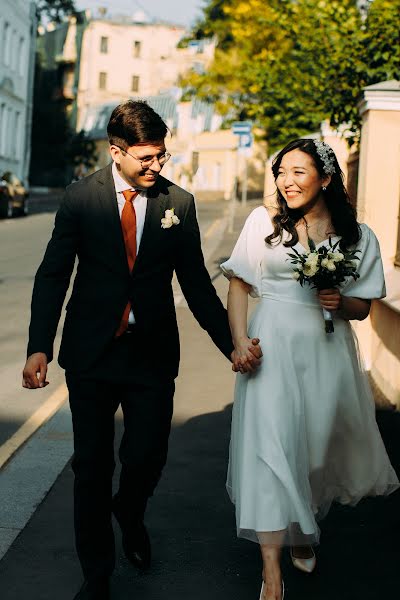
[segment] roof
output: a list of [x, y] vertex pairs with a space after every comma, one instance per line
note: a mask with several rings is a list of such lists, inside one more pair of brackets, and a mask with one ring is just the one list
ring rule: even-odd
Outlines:
[[369, 91], [400, 91], [400, 81], [396, 80], [392, 79], [394, 80], [390, 80], [382, 82], [381, 82], [368, 86], [362, 89]]
[[[90, 139], [99, 140], [107, 138], [106, 127], [112, 112], [116, 105], [115, 103], [108, 103], [89, 107], [84, 117], [83, 128]], [[179, 126], [178, 99], [167, 93], [163, 93], [155, 96], [149, 96], [141, 99], [146, 101], [163, 119], [172, 130], [176, 130]], [[203, 131], [210, 131], [214, 112], [214, 106], [196, 99], [192, 103], [191, 117], [195, 120], [200, 116], [204, 117]], [[140, 98], [132, 98], [137, 100]]]

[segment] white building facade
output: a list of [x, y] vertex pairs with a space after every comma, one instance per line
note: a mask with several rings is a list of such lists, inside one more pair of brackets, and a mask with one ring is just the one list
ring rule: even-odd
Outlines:
[[7, 171], [12, 171], [20, 180], [27, 182], [29, 170], [32, 108], [36, 28], [35, 4], [27, 0], [1, 0], [0, 23], [0, 175]]

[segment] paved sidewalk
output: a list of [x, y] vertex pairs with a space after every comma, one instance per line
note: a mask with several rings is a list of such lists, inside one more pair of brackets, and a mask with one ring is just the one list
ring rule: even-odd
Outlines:
[[[182, 349], [181, 373], [178, 379], [168, 464], [156, 494], [150, 503], [147, 518], [153, 545], [154, 560], [151, 571], [142, 576], [133, 570], [122, 554], [119, 530], [115, 524], [118, 556], [117, 567], [112, 583], [112, 599], [124, 600], [258, 600], [261, 576], [261, 562], [256, 544], [236, 539], [233, 508], [228, 499], [224, 487], [228, 449], [231, 406], [234, 378], [229, 365], [195, 321], [184, 303], [178, 309]], [[322, 542], [318, 552], [318, 569], [310, 576], [296, 572], [284, 554], [284, 575], [288, 600], [384, 600], [400, 598], [399, 557], [400, 497], [397, 493], [388, 498], [364, 501], [355, 509], [336, 507], [322, 525]], [[0, 563], [0, 594], [2, 600], [71, 600], [82, 582], [73, 544], [72, 499], [72, 474], [68, 465]], [[218, 272], [218, 265], [230, 252], [246, 215], [256, 204], [252, 202], [236, 211], [233, 234], [226, 231], [221, 243], [207, 264], [221, 298], [226, 299], [227, 281]], [[400, 473], [400, 414], [381, 413], [379, 419], [385, 441], [396, 467]], [[121, 415], [118, 414], [117, 437], [121, 436]]]

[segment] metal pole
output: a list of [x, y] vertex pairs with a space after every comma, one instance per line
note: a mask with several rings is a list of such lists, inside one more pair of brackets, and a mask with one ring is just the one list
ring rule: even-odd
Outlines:
[[248, 176], [247, 171], [247, 158], [248, 157], [244, 156], [244, 161], [243, 180], [242, 191], [241, 200], [242, 206], [245, 206], [247, 202], [247, 180]]
[[229, 221], [228, 232], [233, 234], [234, 230], [234, 222], [236, 210], [236, 206], [238, 198], [238, 191], [239, 169], [239, 150], [237, 149], [236, 151], [234, 180], [231, 197], [229, 209]]

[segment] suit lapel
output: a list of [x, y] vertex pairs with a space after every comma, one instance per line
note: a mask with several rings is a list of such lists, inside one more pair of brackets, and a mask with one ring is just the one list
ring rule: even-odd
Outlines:
[[115, 264], [120, 265], [122, 270], [129, 272], [128, 264], [119, 213], [113, 177], [112, 177], [111, 164], [105, 168], [99, 171], [97, 179], [99, 201], [105, 218], [104, 223], [106, 230], [105, 239], [109, 240], [111, 247], [112, 256], [115, 256]]

